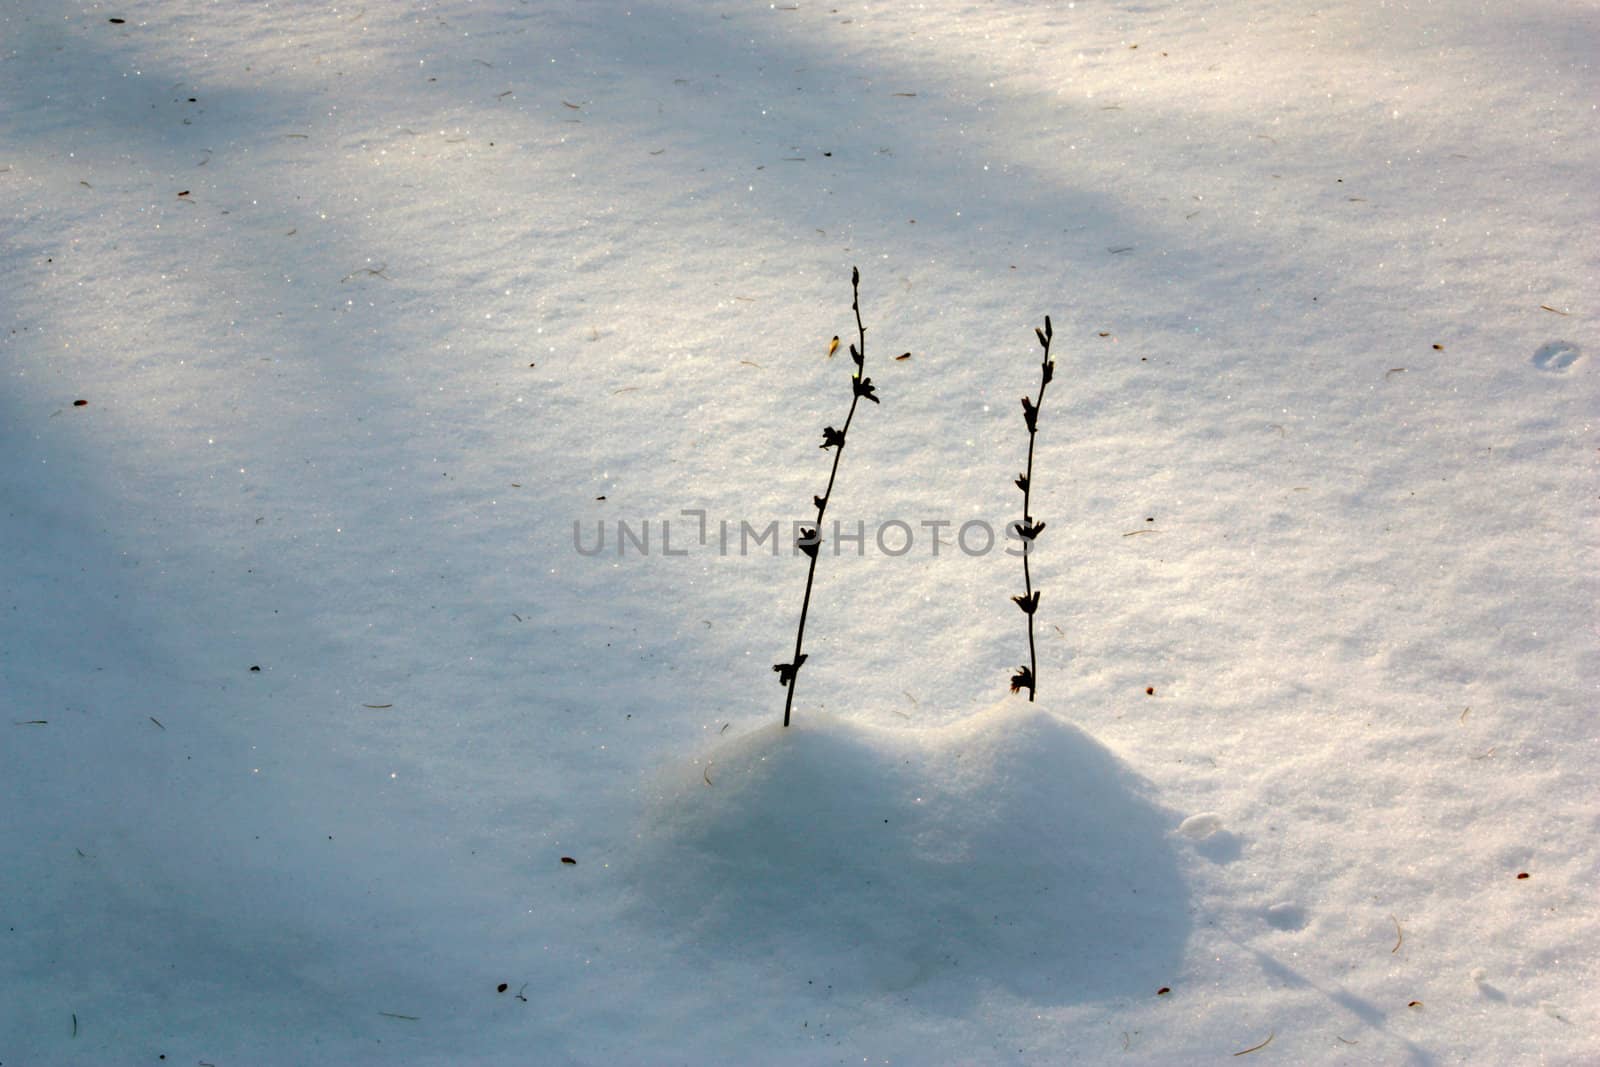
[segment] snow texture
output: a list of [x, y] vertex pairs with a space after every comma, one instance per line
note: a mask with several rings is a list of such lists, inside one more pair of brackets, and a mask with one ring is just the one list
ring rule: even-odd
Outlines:
[[[452, 0], [274, 4], [12, 0], [0, 5], [0, 643], [0, 1064], [1207, 1063], [1260, 1046], [1249, 1063], [1600, 1063], [1599, 615], [1600, 25], [1593, 4], [1252, 0], [1221, 4]], [[857, 265], [876, 404], [858, 413], [828, 513], [857, 544], [826, 528], [790, 731], [770, 666], [791, 658], [805, 559], [738, 545], [740, 528], [809, 517], [827, 471], [819, 432], [844, 417], [851, 268]], [[1026, 654], [1019, 559], [959, 541], [963, 524], [1016, 521], [1027, 438], [1018, 399], [1038, 384], [1036, 325], [1050, 314], [1057, 365], [1034, 462], [1039, 705], [1005, 695]], [[617, 522], [648, 532], [651, 551], [617, 550]]]
[[664, 784], [652, 802], [632, 883], [641, 920], [715, 970], [727, 949], [785, 961], [842, 994], [861, 996], [914, 990], [931, 1011], [966, 1015], [974, 997], [994, 988], [1050, 1004], [1149, 992], [1179, 963], [1189, 923], [1184, 887], [1169, 837], [1172, 818], [1149, 800], [1147, 785], [1083, 732], [1023, 701], [1013, 700], [951, 726], [925, 730], [861, 727], [827, 717], [788, 730], [771, 724], [709, 750], [705, 764]]

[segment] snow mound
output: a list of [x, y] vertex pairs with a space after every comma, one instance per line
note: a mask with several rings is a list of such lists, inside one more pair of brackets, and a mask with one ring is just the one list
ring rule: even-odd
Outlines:
[[654, 790], [631, 873], [634, 919], [659, 926], [700, 967], [725, 957], [764, 958], [782, 972], [842, 990], [886, 992], [928, 986], [962, 1001], [996, 987], [1042, 1002], [1059, 1003], [1150, 992], [1174, 974], [1188, 930], [1186, 892], [1167, 840], [1174, 819], [1150, 800], [1144, 782], [1086, 734], [1033, 704], [1011, 699], [956, 725], [934, 729], [880, 729], [822, 716], [800, 716], [789, 730], [774, 725], [725, 741], [693, 765], [670, 768]]

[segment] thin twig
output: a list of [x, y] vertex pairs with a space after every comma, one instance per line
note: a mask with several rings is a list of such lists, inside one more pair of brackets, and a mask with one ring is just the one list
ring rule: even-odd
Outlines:
[[833, 449], [834, 455], [827, 486], [823, 494], [812, 499], [817, 508], [816, 529], [807, 531], [803, 527], [797, 545], [810, 559], [806, 584], [798, 626], [793, 659], [790, 663], [774, 665], [773, 670], [779, 674], [779, 681], [786, 686], [783, 727], [790, 725], [795, 685], [798, 673], [807, 658], [802, 650], [804, 632], [820, 549], [822, 522], [835, 483], [844, 446], [860, 400], [863, 396], [875, 403], [879, 403], [870, 378], [864, 376], [865, 330], [859, 307], [859, 269], [852, 268], [852, 308], [858, 325], [858, 343], [850, 345], [850, 352], [856, 368], [852, 381], [852, 401], [842, 430], [826, 427], [822, 449]]
[[1269, 1045], [1275, 1036], [1275, 1031], [1270, 1033], [1268, 1038], [1259, 1044], [1232, 1054], [1235, 1057], [1251, 1053], [1259, 1050]]
[[1391, 949], [1391, 954], [1395, 954], [1399, 952], [1403, 942], [1403, 930], [1397, 918], [1393, 915], [1390, 916], [1395, 925], [1397, 934], [1397, 940], [1395, 946]]
[[1033, 543], [1046, 524], [1035, 522], [1031, 513], [1031, 496], [1033, 465], [1036, 443], [1038, 415], [1046, 389], [1053, 376], [1053, 364], [1050, 359], [1050, 348], [1053, 335], [1051, 320], [1047, 314], [1042, 331], [1036, 328], [1035, 333], [1043, 349], [1041, 368], [1041, 382], [1037, 398], [1024, 397], [1021, 401], [1029, 436], [1026, 471], [1015, 480], [1024, 495], [1022, 522], [1012, 525], [1021, 537], [1025, 583], [1025, 594], [1011, 597], [1028, 617], [1029, 664], [1011, 677], [1011, 692], [1027, 687], [1030, 702], [1035, 701], [1037, 678], [1037, 664], [1034, 619], [1040, 596], [1032, 587], [1029, 560]]
[[341, 279], [341, 284], [361, 275], [380, 278], [386, 281], [392, 280], [386, 274], [387, 266], [385, 262], [377, 268], [360, 268], [348, 274]]

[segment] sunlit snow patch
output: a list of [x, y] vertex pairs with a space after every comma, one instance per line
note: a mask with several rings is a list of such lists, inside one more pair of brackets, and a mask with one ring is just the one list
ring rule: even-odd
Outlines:
[[1084, 732], [1022, 700], [1009, 700], [964, 722], [940, 729], [881, 729], [809, 714], [787, 730], [775, 725], [735, 738], [667, 771], [654, 789], [632, 870], [635, 920], [658, 926], [699, 964], [713, 966], [722, 957], [769, 958], [773, 967], [823, 978], [837, 989], [900, 990], [932, 982], [957, 1001], [993, 985], [1042, 1001], [1059, 1002], [1149, 992], [1174, 973], [1188, 928], [1186, 894], [1166, 839], [1174, 819], [1152, 803], [1142, 780]]

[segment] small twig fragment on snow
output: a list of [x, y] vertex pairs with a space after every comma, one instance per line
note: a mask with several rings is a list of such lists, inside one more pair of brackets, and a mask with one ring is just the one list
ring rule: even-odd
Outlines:
[[1259, 1044], [1232, 1054], [1234, 1057], [1245, 1055], [1259, 1050], [1267, 1046], [1272, 1041], [1275, 1036], [1275, 1031], [1270, 1033], [1268, 1038]]
[[382, 278], [384, 280], [391, 281], [385, 273], [387, 267], [386, 263], [376, 268], [360, 268], [348, 274], [341, 279], [341, 284], [360, 275]]

